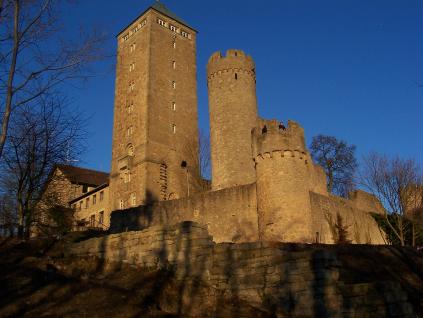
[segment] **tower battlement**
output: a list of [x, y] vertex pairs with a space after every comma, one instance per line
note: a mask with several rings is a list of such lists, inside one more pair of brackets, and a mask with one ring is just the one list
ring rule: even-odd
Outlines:
[[222, 55], [220, 51], [215, 52], [208, 60], [207, 69], [207, 75], [208, 79], [214, 76], [220, 72], [236, 71], [240, 72], [244, 71], [255, 77], [255, 64], [251, 56], [245, 54], [242, 50], [230, 49], [226, 51], [226, 55]]
[[259, 154], [272, 153], [275, 151], [283, 151], [287, 150], [294, 151], [301, 153], [307, 153], [304, 136], [304, 129], [296, 122], [289, 120], [286, 128], [280, 121], [274, 120], [266, 120], [260, 119], [257, 127], [252, 130], [252, 145], [253, 157], [257, 157]]

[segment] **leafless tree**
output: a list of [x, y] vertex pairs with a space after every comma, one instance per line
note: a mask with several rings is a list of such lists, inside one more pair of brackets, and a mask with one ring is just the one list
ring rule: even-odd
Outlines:
[[333, 192], [345, 197], [347, 196], [354, 186], [354, 176], [357, 166], [357, 162], [355, 156], [355, 145], [347, 145], [347, 143], [332, 136], [318, 135], [313, 138], [310, 147], [312, 157], [318, 164], [324, 168], [327, 178], [327, 187], [329, 192]]
[[[398, 157], [390, 158], [388, 156], [375, 153], [372, 153], [363, 159], [363, 170], [360, 177], [361, 183], [364, 187], [378, 197], [386, 209], [385, 216], [385, 222], [403, 246], [406, 244], [407, 226], [410, 212], [423, 208], [423, 178], [419, 167], [413, 159], [402, 159]], [[413, 243], [414, 241], [414, 225], [413, 227]]]
[[18, 221], [18, 236], [23, 237], [28, 237], [31, 226], [34, 221], [34, 210], [42, 195], [44, 186], [54, 165], [58, 163], [65, 163], [71, 159], [77, 157], [83, 149], [84, 127], [84, 122], [80, 114], [68, 110], [62, 98], [54, 95], [46, 99], [37, 99], [41, 103], [35, 107], [24, 106], [16, 110], [10, 124], [9, 140], [6, 144], [2, 162], [0, 166], [2, 176], [1, 185], [3, 192], [7, 192], [13, 197]]
[[193, 188], [189, 192], [202, 192], [206, 191], [210, 189], [210, 182], [208, 181], [210, 174], [210, 142], [208, 136], [204, 131], [200, 130], [198, 142], [192, 143], [188, 142], [185, 150], [188, 156], [187, 164], [186, 168], [189, 173], [190, 183]]
[[60, 13], [58, 8], [64, 1], [52, 0], [0, 0], [0, 108], [1, 120], [0, 143], [0, 158], [1, 158], [7, 137], [10, 117], [14, 110], [25, 105], [38, 105], [37, 99], [46, 94], [50, 94], [52, 90], [68, 81], [88, 77], [87, 65], [97, 60], [102, 56], [100, 52], [103, 39], [95, 33], [89, 35], [81, 33], [76, 43], [64, 39], [60, 26]]

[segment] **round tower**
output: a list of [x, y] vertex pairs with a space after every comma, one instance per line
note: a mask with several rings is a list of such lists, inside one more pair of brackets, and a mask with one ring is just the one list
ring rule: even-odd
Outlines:
[[212, 173], [212, 189], [216, 190], [256, 182], [251, 146], [251, 131], [257, 124], [257, 109], [255, 77], [255, 67], [253, 59], [240, 50], [228, 50], [225, 57], [219, 52], [214, 53], [208, 61], [207, 70], [209, 106]]
[[276, 121], [262, 121], [259, 126], [253, 132], [253, 150], [255, 157], [257, 180], [257, 190], [260, 239], [271, 241], [298, 242], [313, 242], [312, 218], [309, 192], [313, 187], [314, 166], [305, 145], [303, 128], [294, 122], [290, 121], [287, 128], [281, 125]]

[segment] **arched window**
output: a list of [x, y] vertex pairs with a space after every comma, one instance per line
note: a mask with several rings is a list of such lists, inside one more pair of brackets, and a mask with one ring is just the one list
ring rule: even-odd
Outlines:
[[134, 154], [134, 148], [132, 144], [129, 144], [127, 147], [127, 155], [129, 156], [133, 156]]

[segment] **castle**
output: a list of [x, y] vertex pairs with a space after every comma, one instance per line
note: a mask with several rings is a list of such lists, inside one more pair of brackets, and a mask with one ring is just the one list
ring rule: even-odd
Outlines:
[[[225, 55], [217, 52], [210, 57], [207, 66], [212, 174], [211, 189], [204, 191], [204, 182], [199, 178], [196, 61], [196, 30], [167, 9], [163, 4], [156, 2], [146, 10], [118, 34], [112, 158], [111, 171], [107, 182], [80, 182], [75, 174], [73, 180], [67, 180], [67, 186], [79, 189], [68, 202], [75, 210], [77, 219], [93, 226], [98, 224], [112, 232], [142, 229], [154, 225], [170, 225], [189, 220], [204, 224], [216, 242], [243, 242], [263, 240], [269, 241], [333, 243], [336, 238], [336, 219], [340, 214], [354, 243], [384, 243], [383, 236], [369, 212], [384, 213], [381, 204], [371, 195], [362, 191], [355, 191], [348, 200], [327, 193], [325, 172], [313, 162], [305, 142], [303, 129], [297, 122], [289, 121], [287, 127], [276, 120], [261, 119], [257, 113], [256, 86], [256, 71], [253, 59], [240, 50], [228, 50]], [[58, 167], [59, 174], [70, 167]], [[82, 174], [96, 173], [82, 168]]]

